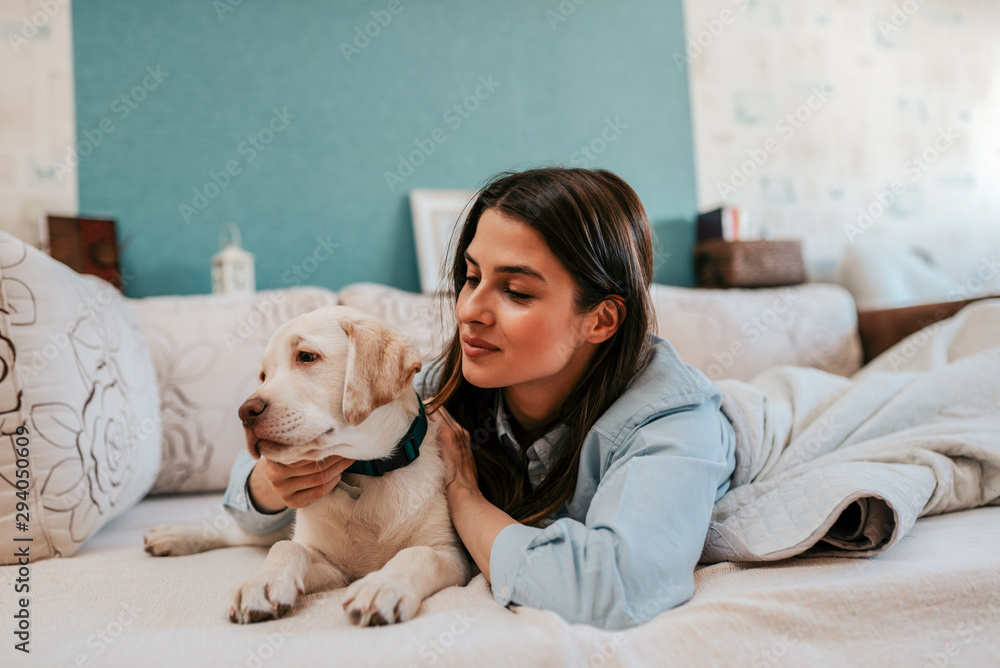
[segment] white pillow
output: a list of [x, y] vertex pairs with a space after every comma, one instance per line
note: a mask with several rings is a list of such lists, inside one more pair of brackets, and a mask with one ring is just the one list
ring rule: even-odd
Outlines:
[[[157, 385], [149, 350], [130, 305], [111, 284], [91, 276], [82, 276], [38, 250], [5, 233], [0, 233], [0, 435], [0, 542], [9, 548], [0, 552], [0, 564], [19, 563], [14, 549], [28, 546], [31, 560], [72, 555], [102, 526], [136, 504], [150, 490], [159, 469], [161, 434]], [[27, 509], [19, 512], [17, 503], [26, 503]]]
[[915, 250], [897, 241], [882, 239], [871, 239], [847, 247], [838, 263], [837, 282], [844, 286], [852, 293], [859, 311], [901, 307], [927, 303], [943, 302], [963, 298], [955, 295], [959, 282]]
[[862, 361], [862, 352], [857, 326], [857, 314], [851, 294], [842, 287], [831, 284], [808, 283], [801, 285], [770, 289], [738, 289], [716, 290], [683, 288], [654, 284], [651, 290], [660, 335], [672, 343], [683, 360], [702, 371], [712, 380], [731, 378], [748, 381], [770, 367], [781, 365], [813, 367], [848, 377], [859, 369]]
[[337, 294], [323, 288], [292, 288], [258, 292], [252, 296], [199, 295], [153, 297], [130, 300], [151, 348], [159, 386], [163, 424], [163, 451], [160, 474], [151, 493], [201, 492], [225, 490], [234, 459], [246, 443], [237, 411], [256, 387], [261, 358], [271, 334], [287, 320], [320, 307], [338, 304]]

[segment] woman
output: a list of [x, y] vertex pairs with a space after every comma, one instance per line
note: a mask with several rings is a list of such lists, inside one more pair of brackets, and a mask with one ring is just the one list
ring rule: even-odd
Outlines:
[[[553, 610], [569, 621], [617, 629], [639, 624], [687, 600], [693, 594], [693, 572], [704, 543], [713, 504], [728, 490], [735, 464], [733, 428], [720, 409], [721, 391], [698, 371], [682, 362], [671, 344], [652, 333], [654, 320], [648, 291], [652, 278], [652, 244], [648, 220], [638, 197], [626, 183], [610, 172], [578, 169], [541, 169], [499, 176], [480, 192], [459, 234], [450, 276], [456, 297], [457, 327], [449, 346], [425, 380], [434, 386], [428, 416], [443, 423], [441, 434], [449, 506], [458, 535], [490, 584], [496, 601]], [[333, 458], [302, 470], [247, 458], [234, 468], [226, 503], [244, 528], [261, 534], [283, 522], [281, 509], [302, 507], [330, 491], [352, 460]], [[253, 503], [234, 502], [243, 490]]]

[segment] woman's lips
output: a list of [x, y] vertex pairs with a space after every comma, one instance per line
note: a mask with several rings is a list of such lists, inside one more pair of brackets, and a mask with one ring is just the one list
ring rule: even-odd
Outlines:
[[479, 339], [471, 338], [463, 338], [462, 343], [465, 354], [471, 357], [482, 357], [499, 351], [500, 350]]

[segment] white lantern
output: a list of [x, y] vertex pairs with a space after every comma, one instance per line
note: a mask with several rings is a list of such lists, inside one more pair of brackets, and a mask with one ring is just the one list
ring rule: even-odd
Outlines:
[[[212, 259], [212, 283], [213, 293], [222, 294], [246, 293], [253, 294], [255, 290], [254, 256], [241, 248], [241, 239], [239, 228], [234, 224], [230, 223], [220, 235], [220, 252], [214, 255]], [[225, 244], [225, 234], [228, 230], [230, 238], [229, 243]]]

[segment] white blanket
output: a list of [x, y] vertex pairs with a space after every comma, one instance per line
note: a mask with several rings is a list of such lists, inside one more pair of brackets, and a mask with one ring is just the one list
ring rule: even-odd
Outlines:
[[1000, 503], [1000, 299], [975, 303], [948, 320], [918, 332], [890, 349], [851, 379], [812, 369], [788, 367], [772, 368], [749, 383], [727, 380], [718, 383], [724, 392], [723, 409], [733, 422], [737, 437], [737, 465], [732, 488], [715, 506], [701, 561], [771, 561], [801, 554], [812, 556], [866, 556], [886, 551], [908, 532], [918, 517]]

